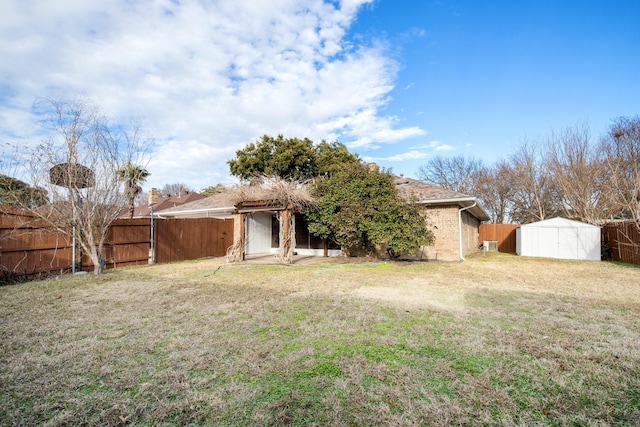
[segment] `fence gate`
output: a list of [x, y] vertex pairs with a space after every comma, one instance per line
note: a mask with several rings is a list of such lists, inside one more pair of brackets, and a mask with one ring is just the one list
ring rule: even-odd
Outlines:
[[221, 257], [226, 255], [226, 251], [233, 243], [233, 219], [198, 218], [196, 219], [164, 219], [155, 221], [156, 262], [160, 263], [209, 257]]

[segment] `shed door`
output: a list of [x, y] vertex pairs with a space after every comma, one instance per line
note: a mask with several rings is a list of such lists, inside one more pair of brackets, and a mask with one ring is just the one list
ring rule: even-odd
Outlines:
[[271, 248], [271, 238], [272, 216], [271, 212], [256, 212], [249, 215], [247, 219], [246, 242], [246, 254], [252, 254], [269, 253]]
[[565, 259], [577, 259], [577, 252], [578, 230], [575, 228], [568, 228], [559, 228], [558, 258]]
[[544, 257], [555, 258], [559, 258], [558, 247], [559, 244], [558, 239], [558, 228], [538, 227], [539, 233], [538, 244], [539, 244], [537, 256]]

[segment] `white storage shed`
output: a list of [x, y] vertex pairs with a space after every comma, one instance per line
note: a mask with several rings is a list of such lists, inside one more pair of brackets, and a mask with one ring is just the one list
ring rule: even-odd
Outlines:
[[534, 223], [522, 225], [516, 229], [516, 254], [523, 256], [530, 256], [565, 259], [588, 260], [601, 261], [601, 232], [600, 227], [563, 218], [554, 218]]

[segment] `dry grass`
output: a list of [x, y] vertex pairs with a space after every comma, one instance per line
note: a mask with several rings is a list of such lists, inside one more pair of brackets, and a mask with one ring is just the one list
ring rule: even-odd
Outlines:
[[640, 268], [604, 263], [543, 260], [500, 255], [468, 259], [465, 263], [441, 264], [346, 263], [338, 260], [295, 266], [228, 264], [212, 260], [116, 270], [102, 276], [72, 277], [0, 288], [0, 424], [5, 425], [342, 425], [640, 425]]

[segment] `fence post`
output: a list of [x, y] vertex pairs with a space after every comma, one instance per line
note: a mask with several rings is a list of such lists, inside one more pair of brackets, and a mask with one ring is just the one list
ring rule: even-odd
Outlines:
[[153, 265], [155, 262], [155, 244], [154, 225], [155, 227], [154, 220], [154, 216], [153, 207], [155, 203], [149, 204], [150, 210], [150, 240], [149, 259], [148, 261], [149, 265]]

